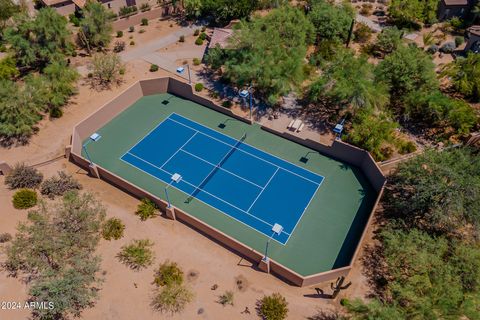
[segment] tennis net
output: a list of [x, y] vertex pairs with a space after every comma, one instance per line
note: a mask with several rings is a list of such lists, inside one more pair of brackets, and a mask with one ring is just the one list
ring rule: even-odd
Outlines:
[[235, 145], [229, 150], [207, 175], [191, 194], [187, 200], [187, 202], [190, 202], [195, 196], [206, 184], [209, 180], [214, 174], [226, 161], [237, 149], [240, 144], [244, 142], [247, 136], [246, 132], [240, 139], [236, 141]]

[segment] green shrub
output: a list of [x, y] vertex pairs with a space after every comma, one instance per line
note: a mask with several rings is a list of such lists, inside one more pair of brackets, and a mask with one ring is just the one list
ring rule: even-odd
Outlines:
[[369, 41], [372, 35], [373, 31], [366, 25], [360, 22], [354, 32], [355, 40], [356, 41], [360, 43], [365, 43]]
[[205, 40], [207, 37], [206, 33], [204, 32], [202, 32], [199, 36], [199, 37], [201, 40]]
[[27, 188], [34, 188], [38, 187], [41, 183], [43, 179], [43, 175], [36, 169], [28, 166], [23, 163], [17, 163], [10, 172], [5, 178], [5, 183], [10, 189]]
[[397, 144], [398, 152], [401, 154], [406, 154], [414, 152], [417, 150], [415, 143], [411, 141], [407, 140], [402, 140]]
[[153, 63], [150, 67], [149, 71], [151, 72], [155, 72], [159, 70], [159, 69], [158, 65], [154, 64]]
[[151, 247], [153, 247], [154, 243], [147, 239], [142, 240], [133, 240], [130, 244], [122, 246], [121, 251], [117, 254], [117, 258], [123, 263], [132, 269], [137, 271], [141, 269], [149, 266], [153, 263], [154, 259], [154, 253]]
[[123, 37], [123, 31], [117, 31], [117, 38], [119, 38]]
[[63, 171], [59, 171], [57, 176], [53, 176], [43, 182], [40, 189], [41, 194], [47, 196], [52, 199], [56, 196], [63, 196], [66, 192], [74, 190], [81, 190], [82, 188], [81, 184], [75, 179], [74, 179], [72, 175], [67, 174]]
[[193, 293], [186, 287], [181, 285], [164, 286], [154, 297], [151, 303], [152, 309], [162, 312], [169, 313], [173, 314], [182, 311], [188, 303], [192, 301], [193, 297]]
[[[143, 12], [149, 11], [151, 8], [149, 3], [144, 3], [140, 6], [140, 10]], [[145, 20], [147, 20], [147, 24], [144, 25], [147, 25], [148, 24], [148, 20], [146, 18]], [[142, 23], [143, 21], [144, 19], [142, 19]]]
[[206, 26], [202, 26], [201, 31], [201, 32], [205, 32], [206, 30]]
[[19, 189], [14, 195], [12, 200], [14, 208], [19, 209], [27, 209], [32, 207], [36, 205], [38, 200], [37, 198], [37, 194], [34, 190], [28, 189]]
[[133, 6], [125, 6], [120, 8], [119, 11], [118, 15], [121, 17], [128, 16], [135, 14], [138, 10], [136, 6], [135, 5]]
[[135, 41], [130, 41], [130, 45], [133, 46], [135, 45]]
[[130, 26], [129, 28], [129, 32], [131, 33], [135, 31], [135, 27], [134, 26]]
[[195, 44], [201, 46], [199, 45], [203, 45], [203, 41], [200, 37], [196, 39]]
[[116, 53], [118, 53], [122, 51], [124, 51], [125, 47], [125, 42], [123, 41], [116, 41], [114, 45], [113, 51]]
[[369, 15], [372, 13], [373, 5], [370, 3], [363, 3], [359, 12], [362, 15], [368, 16]]
[[49, 114], [50, 118], [59, 118], [63, 116], [63, 112], [61, 108], [59, 107], [51, 107], [49, 111]]
[[125, 67], [122, 66], [119, 70], [119, 74], [122, 75], [124, 75], [126, 71]]
[[147, 26], [148, 24], [148, 19], [144, 18], [142, 18], [141, 21], [141, 25], [143, 26]]
[[139, 32], [141, 34], [145, 33], [147, 31], [144, 29], [140, 29]]
[[76, 13], [71, 13], [69, 16], [69, 20], [74, 26], [79, 27], [80, 25], [80, 19], [74, 14]]
[[155, 272], [154, 279], [154, 284], [158, 286], [162, 286], [181, 285], [184, 279], [184, 273], [175, 262], [171, 262], [167, 260], [163, 263], [159, 267]]
[[201, 64], [201, 60], [198, 58], [193, 58], [193, 65], [197, 66]]
[[195, 91], [198, 92], [202, 91], [204, 87], [202, 83], [196, 83], [195, 86]]
[[288, 304], [286, 300], [283, 296], [278, 293], [274, 293], [269, 296], [265, 296], [260, 300], [259, 305], [259, 312], [263, 319], [268, 320], [282, 320], [286, 318], [288, 313]]
[[198, 36], [200, 34], [200, 30], [198, 29], [195, 30], [193, 35], [196, 36]]
[[185, 36], [183, 35], [182, 34], [179, 38], [179, 42], [185, 42]]
[[8, 242], [12, 239], [12, 235], [9, 233], [4, 233], [0, 234], [0, 243], [3, 243]]
[[222, 102], [222, 106], [226, 108], [231, 108], [232, 106], [232, 102], [230, 100], [226, 100]]
[[464, 37], [458, 36], [456, 37], [455, 38], [455, 46], [458, 47], [464, 43]]
[[219, 296], [218, 303], [219, 303], [223, 306], [230, 305], [234, 306], [234, 295], [233, 291], [226, 291], [225, 293]]
[[125, 228], [125, 226], [120, 219], [116, 218], [111, 218], [107, 220], [106, 220], [102, 227], [102, 235], [105, 240], [110, 240], [112, 239], [117, 240], [123, 237], [123, 233]]
[[150, 199], [144, 198], [138, 206], [136, 211], [135, 214], [139, 216], [142, 221], [144, 221], [155, 216], [157, 214], [158, 208], [156, 204], [152, 201]]
[[93, 78], [93, 73], [90, 72], [87, 74], [87, 78]]

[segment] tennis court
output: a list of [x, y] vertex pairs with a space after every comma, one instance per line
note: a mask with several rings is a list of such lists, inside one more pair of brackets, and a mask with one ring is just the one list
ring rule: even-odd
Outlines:
[[[141, 171], [163, 182], [159, 187], [168, 184], [184, 193], [186, 204], [195, 198], [253, 229], [267, 236], [271, 236], [273, 224], [279, 224], [284, 228], [280, 235], [275, 235], [274, 239], [282, 244], [286, 244], [324, 180], [323, 176], [312, 172], [248, 144], [249, 137], [247, 132], [237, 137], [232, 137], [216, 131], [178, 114], [172, 113], [132, 146], [121, 156], [121, 160]], [[182, 178], [178, 183], [171, 180], [173, 174], [179, 174]]]

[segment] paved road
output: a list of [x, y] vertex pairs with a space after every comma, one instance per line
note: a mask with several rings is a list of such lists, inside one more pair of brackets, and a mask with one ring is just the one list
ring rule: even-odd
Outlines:
[[356, 18], [356, 22], [362, 23], [366, 25], [371, 29], [376, 32], [381, 32], [383, 29], [384, 28], [377, 23], [366, 17], [359, 14], [357, 14]]
[[[168, 46], [178, 41], [179, 37], [182, 35], [188, 36], [193, 34], [195, 29], [199, 29], [199, 26], [194, 25], [186, 27], [182, 27], [181, 29], [171, 33], [164, 37], [151, 41], [147, 43], [138, 45], [139, 46], [133, 49], [119, 54], [123, 62], [128, 62], [137, 59], [143, 59], [155, 53], [155, 51]], [[78, 66], [77, 71], [83, 76], [87, 75], [88, 71], [87, 66]]]

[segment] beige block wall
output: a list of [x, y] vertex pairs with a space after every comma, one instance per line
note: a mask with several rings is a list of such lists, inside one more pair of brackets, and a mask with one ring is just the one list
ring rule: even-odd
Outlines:
[[[194, 94], [190, 85], [171, 78], [158, 78], [138, 82], [134, 84], [75, 127], [72, 136], [72, 147], [69, 159], [83, 167], [87, 168], [89, 164], [81, 155], [81, 145], [82, 141], [132, 104], [142, 96], [165, 92], [169, 92], [194, 101], [208, 107], [246, 122], [250, 122], [233, 114], [230, 110], [218, 106], [206, 99]], [[337, 140], [330, 148], [311, 140], [305, 140], [284, 132], [278, 132], [268, 128], [263, 129], [301, 144], [348, 163], [360, 167], [379, 194], [369, 219], [351, 262], [349, 266], [304, 277], [271, 259], [270, 266], [271, 273], [297, 286], [307, 286], [333, 280], [340, 276], [347, 276], [358, 253], [367, 229], [371, 223], [373, 215], [381, 196], [386, 179], [368, 152]], [[175, 207], [175, 212], [177, 219], [197, 230], [254, 262], [259, 263], [263, 255], [183, 211]], [[164, 212], [167, 203], [148, 192], [119, 177], [105, 169], [98, 167], [98, 177], [139, 198], [148, 197], [158, 204]]]

